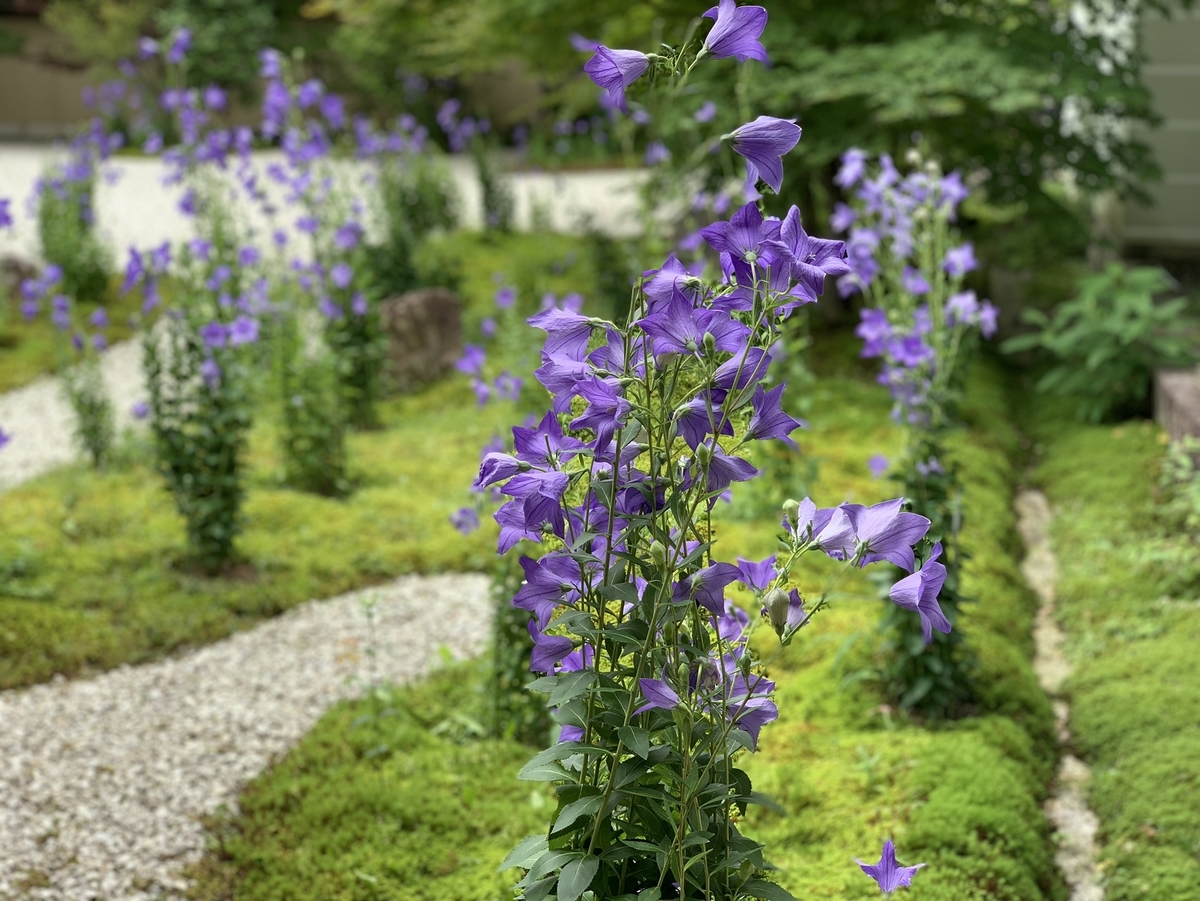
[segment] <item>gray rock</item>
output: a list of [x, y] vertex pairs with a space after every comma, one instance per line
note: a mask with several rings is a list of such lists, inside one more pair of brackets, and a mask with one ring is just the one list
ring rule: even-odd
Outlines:
[[398, 390], [407, 393], [436, 380], [449, 370], [460, 356], [462, 343], [461, 302], [455, 293], [445, 288], [432, 287], [414, 290], [385, 301], [381, 306], [383, 327], [388, 339], [389, 372]]

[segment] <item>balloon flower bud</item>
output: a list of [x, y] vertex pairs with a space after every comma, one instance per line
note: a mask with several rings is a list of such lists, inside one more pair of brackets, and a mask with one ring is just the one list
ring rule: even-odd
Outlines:
[[763, 598], [763, 611], [769, 618], [778, 635], [781, 634], [783, 629], [786, 625], [789, 603], [788, 594], [782, 589], [777, 587], [769, 590]]
[[784, 646], [789, 644], [797, 631], [807, 622], [808, 615], [804, 608], [803, 599], [795, 588], [785, 593], [782, 589], [774, 588], [765, 595], [763, 613], [768, 616], [777, 635]]
[[651, 543], [649, 550], [650, 556], [656, 567], [661, 568], [665, 567], [667, 559], [667, 552], [665, 546], [660, 542], [656, 540]]
[[798, 518], [800, 503], [793, 499], [786, 499], [782, 506], [784, 515], [790, 524], [795, 528]]

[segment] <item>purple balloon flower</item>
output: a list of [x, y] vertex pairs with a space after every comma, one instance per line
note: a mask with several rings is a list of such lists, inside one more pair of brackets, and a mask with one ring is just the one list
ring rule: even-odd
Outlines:
[[753, 6], [738, 7], [734, 0], [720, 0], [719, 5], [706, 11], [702, 16], [716, 20], [705, 40], [701, 52], [717, 59], [735, 57], [739, 63], [752, 58], [765, 64], [769, 60], [760, 39], [767, 21], [767, 12], [763, 7]]
[[259, 335], [259, 323], [257, 319], [244, 315], [239, 317], [229, 326], [229, 342], [232, 347], [257, 342]]
[[192, 35], [191, 30], [186, 27], [181, 27], [175, 34], [166, 57], [167, 62], [172, 65], [177, 65], [181, 63], [192, 45]]
[[552, 673], [556, 665], [573, 650], [574, 645], [571, 639], [563, 636], [547, 636], [538, 629], [535, 623], [530, 622], [528, 626], [529, 633], [534, 642], [530, 667], [532, 671], [548, 675]]
[[742, 583], [753, 590], [758, 591], [765, 591], [778, 573], [775, 568], [776, 558], [775, 554], [759, 562], [752, 561], [741, 557], [737, 558]]
[[677, 693], [663, 680], [639, 678], [639, 686], [643, 695], [646, 699], [646, 703], [634, 711], [635, 715], [654, 709], [672, 710], [679, 705], [680, 699]]
[[746, 159], [751, 180], [760, 178], [778, 194], [781, 188], [783, 178], [782, 157], [796, 146], [801, 136], [801, 128], [792, 121], [769, 116], [759, 116], [753, 121], [737, 128], [732, 134], [734, 151]]
[[605, 90], [611, 102], [623, 111], [628, 111], [624, 93], [625, 89], [643, 75], [649, 66], [649, 59], [646, 54], [631, 50], [614, 50], [598, 45], [591, 59], [582, 68], [598, 86]]
[[144, 419], [149, 415], [150, 411], [149, 405], [144, 401], [137, 401], [132, 406], [131, 413], [134, 418], [140, 420]]
[[497, 307], [501, 309], [508, 309], [513, 307], [516, 299], [516, 290], [511, 287], [502, 287], [495, 295], [494, 300]]
[[943, 261], [943, 267], [947, 273], [953, 277], [959, 277], [979, 267], [975, 257], [972, 242], [967, 242], [960, 246], [948, 250]]
[[793, 448], [796, 444], [789, 434], [796, 429], [804, 427], [804, 423], [791, 417], [781, 410], [781, 398], [787, 383], [780, 383], [768, 391], [760, 385], [756, 386], [752, 402], [753, 412], [745, 436], [747, 440], [764, 440], [777, 437]]
[[220, 348], [225, 346], [229, 337], [229, 331], [226, 325], [218, 321], [214, 321], [206, 324], [199, 329], [199, 333], [207, 348]]
[[885, 456], [881, 454], [875, 454], [869, 458], [867, 465], [868, 469], [873, 477], [877, 479], [881, 478], [888, 470], [890, 463], [889, 459]]
[[7, 228], [12, 226], [14, 220], [11, 215], [10, 208], [11, 200], [6, 198], [0, 198], [0, 228]]
[[902, 867], [898, 865], [893, 842], [889, 839], [884, 843], [880, 861], [875, 864], [867, 864], [856, 858], [855, 860], [860, 866], [864, 873], [876, 882], [882, 891], [889, 894], [898, 888], [910, 886], [913, 876], [925, 863], [915, 865], [911, 867]]
[[450, 521], [456, 530], [465, 535], [469, 534], [478, 529], [480, 524], [477, 512], [472, 507], [463, 507], [450, 516]]
[[7, 445], [12, 439], [12, 435], [3, 431], [0, 427], [0, 449]]
[[925, 536], [930, 526], [930, 520], [921, 515], [902, 511], [904, 499], [898, 498], [868, 507], [855, 504], [844, 504], [840, 509], [844, 510], [853, 526], [859, 553], [861, 557], [860, 566], [886, 559], [912, 573], [914, 565], [913, 546]]
[[702, 105], [694, 114], [693, 118], [698, 122], [703, 123], [708, 123], [714, 118], [718, 110], [717, 104], [711, 100], [707, 100]]
[[340, 289], [345, 289], [349, 286], [353, 278], [353, 268], [348, 264], [344, 262], [339, 262], [333, 266], [330, 272], [330, 276], [331, 280], [336, 287]]
[[951, 631], [951, 625], [942, 612], [937, 599], [947, 575], [946, 567], [937, 560], [943, 551], [940, 542], [934, 546], [931, 556], [917, 571], [895, 583], [890, 590], [889, 595], [892, 601], [901, 607], [919, 614], [925, 642], [929, 643], [932, 638], [932, 628], [947, 634]]

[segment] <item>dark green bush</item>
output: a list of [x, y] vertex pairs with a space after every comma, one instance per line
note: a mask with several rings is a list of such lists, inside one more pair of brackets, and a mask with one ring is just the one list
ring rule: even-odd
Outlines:
[[1037, 383], [1038, 390], [1077, 401], [1076, 415], [1082, 420], [1092, 422], [1147, 412], [1153, 369], [1162, 366], [1184, 366], [1196, 361], [1196, 320], [1188, 315], [1189, 300], [1180, 296], [1162, 302], [1156, 298], [1177, 285], [1166, 271], [1155, 267], [1129, 267], [1116, 262], [1100, 273], [1081, 278], [1077, 297], [1059, 304], [1049, 315], [1035, 308], [1024, 311], [1024, 321], [1040, 328], [1038, 332], [1009, 339], [1002, 347], [1007, 353], [1038, 349], [1050, 355], [1054, 364]]
[[112, 267], [111, 255], [99, 239], [95, 229], [94, 178], [67, 178], [58, 170], [51, 170], [43, 176], [38, 202], [37, 217], [38, 232], [43, 255], [48, 263], [58, 266], [62, 271], [62, 291], [75, 302], [98, 302], [105, 299], [109, 289], [109, 273]]

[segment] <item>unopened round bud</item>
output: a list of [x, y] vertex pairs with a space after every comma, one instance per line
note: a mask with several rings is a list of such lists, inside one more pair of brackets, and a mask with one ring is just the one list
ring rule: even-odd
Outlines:
[[782, 508], [784, 515], [790, 523], [795, 524], [798, 518], [800, 503], [793, 499], [788, 499], [783, 502]]
[[786, 627], [789, 608], [789, 596], [783, 589], [776, 587], [767, 592], [763, 601], [765, 610], [775, 630], [779, 633]]
[[706, 355], [711, 356], [715, 354], [716, 350], [715, 339], [711, 332], [706, 332], [703, 336], [703, 344]]
[[706, 444], [700, 444], [695, 451], [697, 459], [702, 466], [708, 466], [712, 459], [713, 455], [713, 451], [712, 447]]
[[649, 551], [651, 559], [657, 567], [661, 568], [665, 567], [667, 559], [667, 552], [665, 546], [660, 542], [655, 540], [650, 543]]
[[914, 167], [920, 166], [922, 162], [922, 158], [920, 152], [917, 148], [910, 148], [905, 155], [905, 160], [908, 165]]

